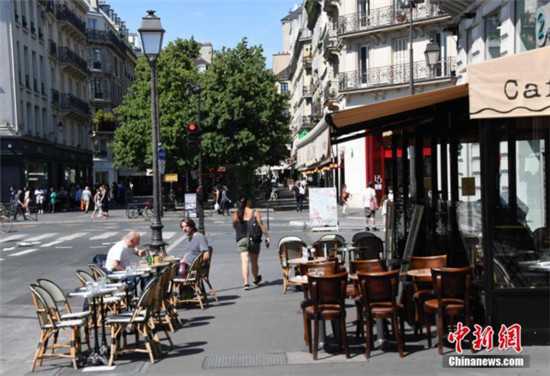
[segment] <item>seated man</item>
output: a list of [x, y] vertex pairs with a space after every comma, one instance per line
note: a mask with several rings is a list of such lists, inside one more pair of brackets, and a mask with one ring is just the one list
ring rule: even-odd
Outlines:
[[137, 262], [136, 256], [144, 256], [146, 251], [137, 249], [140, 242], [140, 235], [137, 231], [132, 231], [126, 235], [125, 235], [123, 239], [112, 246], [108, 252], [106, 261], [105, 262], [105, 268], [109, 271], [125, 270], [130, 265]]
[[194, 261], [196, 257], [200, 255], [202, 251], [207, 251], [209, 247], [205, 236], [197, 231], [196, 225], [194, 221], [190, 219], [185, 219], [180, 222], [180, 226], [182, 230], [187, 236], [183, 243], [184, 245], [182, 252], [175, 251], [173, 255], [177, 257], [182, 257], [180, 263], [180, 275], [184, 278], [187, 274], [187, 272]]

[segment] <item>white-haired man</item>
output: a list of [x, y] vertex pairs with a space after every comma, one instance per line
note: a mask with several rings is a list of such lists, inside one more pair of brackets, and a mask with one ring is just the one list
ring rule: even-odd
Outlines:
[[127, 266], [131, 265], [133, 263], [137, 262], [137, 256], [144, 256], [146, 251], [137, 249], [140, 243], [140, 235], [137, 231], [132, 231], [126, 235], [125, 235], [123, 239], [112, 246], [108, 252], [105, 267], [108, 271], [125, 270]]

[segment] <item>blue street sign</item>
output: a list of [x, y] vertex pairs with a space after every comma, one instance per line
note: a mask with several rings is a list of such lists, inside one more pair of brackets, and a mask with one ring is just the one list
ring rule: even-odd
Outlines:
[[164, 149], [160, 146], [159, 145], [158, 154], [158, 159], [164, 161], [166, 160], [166, 153], [165, 149]]

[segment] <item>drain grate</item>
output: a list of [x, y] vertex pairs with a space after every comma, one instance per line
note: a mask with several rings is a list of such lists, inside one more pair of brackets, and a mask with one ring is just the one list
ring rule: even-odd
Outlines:
[[274, 366], [284, 366], [288, 364], [286, 353], [283, 352], [279, 353], [240, 353], [225, 355], [220, 355], [208, 356], [204, 359], [202, 367], [204, 369], [237, 368], [267, 367]]

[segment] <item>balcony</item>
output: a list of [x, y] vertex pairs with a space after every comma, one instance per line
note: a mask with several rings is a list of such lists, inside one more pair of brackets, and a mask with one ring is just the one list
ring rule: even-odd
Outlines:
[[302, 28], [300, 31], [298, 39], [298, 41], [303, 42], [311, 41], [312, 37], [312, 31], [307, 28]]
[[82, 75], [86, 77], [88, 73], [87, 62], [73, 51], [66, 47], [59, 48], [59, 59], [62, 65], [62, 68], [66, 69], [71, 70], [77, 74]]
[[84, 21], [83, 21], [73, 12], [65, 5], [59, 5], [56, 10], [55, 16], [61, 24], [68, 26], [78, 32], [85, 36], [86, 34], [86, 26]]
[[[408, 63], [377, 67], [369, 68], [366, 72], [354, 71], [340, 73], [339, 78], [339, 88], [340, 92], [359, 90], [365, 90], [387, 86], [408, 84], [410, 80], [410, 66]], [[415, 83], [437, 80], [449, 79], [454, 76], [456, 67], [456, 58], [448, 58], [433, 67], [429, 67], [425, 61], [418, 61], [413, 63], [413, 75]]]
[[71, 94], [65, 94], [60, 95], [59, 106], [60, 110], [66, 114], [74, 114], [82, 116], [87, 118], [90, 113], [90, 109], [88, 103], [75, 96]]
[[[409, 10], [396, 6], [387, 6], [389, 7], [374, 8], [367, 14], [356, 13], [340, 16], [338, 24], [338, 35], [344, 36], [350, 34], [370, 31], [393, 26], [409, 24]], [[413, 10], [413, 21], [418, 21], [441, 17], [448, 17], [448, 15], [441, 10], [437, 4], [428, 1], [417, 5]]]
[[49, 55], [54, 58], [57, 58], [57, 44], [51, 39], [49, 39], [48, 43], [48, 47]]
[[53, 106], [57, 108], [59, 105], [59, 100], [60, 98], [59, 91], [55, 89], [51, 89], [51, 102]]
[[133, 53], [130, 47], [118, 36], [113, 32], [111, 30], [107, 31], [88, 29], [86, 32], [87, 38], [89, 43], [97, 43], [108, 44], [112, 45], [117, 48], [122, 52], [127, 50]]

